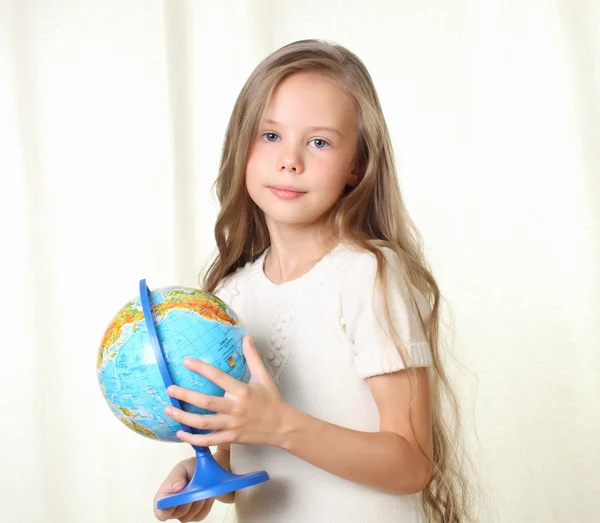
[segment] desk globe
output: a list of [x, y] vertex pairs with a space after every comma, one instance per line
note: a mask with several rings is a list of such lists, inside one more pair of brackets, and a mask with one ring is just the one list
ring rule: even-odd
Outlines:
[[[232, 309], [215, 295], [204, 291], [183, 287], [167, 287], [150, 292], [144, 280], [140, 280], [139, 295], [125, 304], [116, 314], [108, 325], [98, 351], [97, 366], [97, 377], [103, 396], [114, 415], [129, 428], [142, 436], [166, 442], [182, 442], [175, 436], [178, 430], [201, 434], [210, 432], [189, 427], [167, 417], [163, 410], [169, 404], [186, 411], [201, 414], [213, 414], [168, 396], [165, 389], [172, 384], [211, 395], [224, 396], [224, 390], [205, 378], [183, 367], [184, 357], [199, 359], [248, 384], [250, 376], [242, 350], [242, 341], [247, 332]], [[267, 481], [269, 477], [265, 471], [239, 475], [226, 471], [215, 461], [209, 448], [192, 446], [196, 453], [196, 471], [185, 489], [157, 500], [157, 508], [163, 509], [227, 493]]]

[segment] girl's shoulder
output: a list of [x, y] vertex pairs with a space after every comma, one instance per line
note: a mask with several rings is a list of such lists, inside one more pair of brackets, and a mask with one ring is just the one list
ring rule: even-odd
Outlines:
[[244, 265], [237, 268], [232, 272], [222, 278], [216, 286], [214, 294], [228, 302], [232, 300], [240, 292], [240, 288], [244, 286], [245, 282], [256, 272], [257, 267], [261, 267], [262, 259], [264, 255], [261, 255], [255, 262], [248, 262]]
[[390, 273], [394, 274], [402, 271], [403, 264], [397, 254], [391, 248], [384, 246], [374, 246], [375, 253], [362, 247], [344, 243], [340, 249], [341, 256], [339, 263], [340, 274], [344, 283], [351, 282], [353, 287], [359, 284], [369, 284], [374, 282], [377, 276], [378, 265], [380, 261], [386, 265], [386, 273]]

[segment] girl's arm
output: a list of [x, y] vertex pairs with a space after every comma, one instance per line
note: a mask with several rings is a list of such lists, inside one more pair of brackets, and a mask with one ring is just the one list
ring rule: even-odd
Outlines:
[[[203, 409], [215, 411], [215, 415], [199, 415], [168, 406], [165, 410], [168, 416], [191, 427], [213, 431], [206, 434], [193, 434], [183, 431], [177, 433], [178, 438], [193, 445], [210, 446], [232, 443], [277, 446], [320, 468], [338, 476], [382, 490], [399, 494], [417, 493], [426, 486], [431, 476], [432, 437], [428, 372], [426, 368], [414, 369], [416, 380], [412, 399], [409, 378], [412, 371], [403, 370], [366, 379], [379, 412], [380, 432], [363, 432], [342, 427], [318, 419], [295, 409], [283, 401], [275, 383], [263, 363], [250, 337], [246, 336], [243, 343], [244, 353], [252, 378], [247, 385], [213, 366], [187, 357], [183, 364], [189, 369], [202, 375], [226, 391], [223, 397], [212, 396], [174, 386], [167, 389], [169, 395]], [[410, 430], [409, 415], [415, 432]]]
[[[414, 435], [411, 431], [409, 423], [409, 409], [410, 399], [409, 372], [405, 370], [368, 378], [367, 382], [380, 413], [380, 432], [363, 432], [346, 428], [320, 420], [287, 405], [283, 422], [279, 447], [322, 469], [351, 481], [396, 494], [410, 494], [422, 491], [430, 480], [432, 467], [432, 438], [429, 384], [427, 369], [418, 368], [415, 373], [417, 377], [413, 402], [410, 414], [413, 422]], [[424, 451], [419, 450], [418, 443]]]
[[[230, 463], [230, 444], [221, 444], [217, 448], [217, 452], [214, 454], [214, 458], [221, 467], [230, 472], [231, 472]], [[230, 504], [235, 502], [235, 491], [234, 491], [216, 497], [217, 500], [221, 502]]]

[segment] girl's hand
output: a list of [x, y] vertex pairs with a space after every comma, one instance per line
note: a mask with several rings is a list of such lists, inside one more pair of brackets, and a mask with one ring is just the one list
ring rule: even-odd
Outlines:
[[165, 521], [169, 519], [177, 519], [182, 523], [195, 522], [200, 521], [205, 519], [210, 511], [216, 498], [214, 497], [161, 510], [156, 508], [156, 503], [158, 499], [169, 494], [175, 493], [183, 489], [193, 475], [195, 468], [195, 458], [191, 458], [181, 462], [176, 465], [160, 487], [154, 498], [154, 513], [156, 518], [160, 521]]
[[190, 427], [214, 432], [206, 434], [193, 434], [183, 431], [177, 433], [178, 439], [193, 445], [206, 447], [229, 443], [280, 446], [283, 436], [283, 426], [284, 414], [289, 407], [282, 399], [275, 383], [263, 363], [249, 335], [243, 339], [243, 352], [251, 374], [250, 382], [246, 384], [225, 373], [213, 366], [192, 358], [185, 358], [184, 365], [189, 369], [205, 377], [223, 389], [226, 394], [222, 397], [208, 395], [173, 385], [166, 390], [170, 396], [200, 408], [216, 412], [210, 416], [191, 413], [170, 406], [165, 409], [165, 413], [172, 418]]

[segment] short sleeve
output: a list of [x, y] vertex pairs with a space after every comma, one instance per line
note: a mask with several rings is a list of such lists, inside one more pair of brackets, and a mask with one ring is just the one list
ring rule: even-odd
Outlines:
[[345, 268], [342, 278], [342, 310], [346, 333], [354, 348], [354, 362], [357, 375], [362, 378], [394, 372], [407, 367], [432, 367], [432, 360], [430, 346], [424, 333], [419, 314], [426, 322], [430, 315], [430, 309], [423, 295], [404, 278], [399, 259], [395, 253], [387, 248], [382, 250], [387, 262], [387, 267], [385, 283], [388, 292], [389, 308], [393, 324], [408, 354], [408, 360], [404, 362], [388, 330], [382, 293], [376, 279], [377, 271], [377, 258], [369, 252], [357, 252]]

